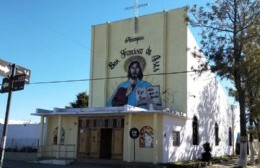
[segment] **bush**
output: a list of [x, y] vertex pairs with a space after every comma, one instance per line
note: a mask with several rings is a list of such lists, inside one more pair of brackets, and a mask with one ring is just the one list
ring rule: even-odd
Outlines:
[[210, 161], [212, 157], [211, 154], [211, 150], [212, 150], [209, 143], [207, 142], [203, 144], [204, 152], [202, 154], [202, 161]]

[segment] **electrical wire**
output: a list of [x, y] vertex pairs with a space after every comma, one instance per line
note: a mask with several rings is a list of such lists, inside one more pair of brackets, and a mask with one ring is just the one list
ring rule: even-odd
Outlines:
[[[37, 82], [33, 82], [29, 83], [30, 85], [45, 84], [50, 84], [63, 83], [78, 82], [90, 81], [103, 80], [117, 79], [120, 78], [126, 78], [126, 76], [116, 76], [118, 77], [100, 78], [84, 79], [68, 80], [52, 81], [47, 81]], [[180, 71], [178, 72], [174, 72], [164, 73], [148, 74], [142, 76], [148, 76], [163, 75], [167, 75], [180, 74], [194, 72], [196, 71]]]

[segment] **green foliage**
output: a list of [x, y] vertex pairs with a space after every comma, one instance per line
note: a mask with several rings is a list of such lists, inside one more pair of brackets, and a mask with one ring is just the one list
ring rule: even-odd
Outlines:
[[82, 93], [78, 93], [76, 96], [76, 98], [75, 102], [70, 102], [70, 106], [66, 107], [67, 108], [83, 108], [88, 107], [88, 99], [89, 101], [88, 97], [89, 98], [86, 92], [80, 92]]
[[[191, 17], [186, 19], [192, 26], [201, 28], [201, 40], [200, 42], [201, 46], [200, 53], [194, 52], [193, 56], [197, 57], [200, 62], [200, 66], [192, 68], [197, 71], [202, 72], [206, 70], [210, 70], [222, 78], [228, 78], [234, 85], [234, 89], [230, 89], [230, 93], [235, 96], [239, 103], [240, 111], [240, 128], [242, 137], [247, 137], [246, 122], [246, 110], [249, 109], [252, 118], [257, 113], [256, 109], [259, 108], [259, 74], [256, 72], [259, 72], [259, 35], [260, 1], [256, 0], [215, 0], [215, 3], [208, 4], [207, 7], [197, 7], [196, 5], [189, 9]], [[202, 53], [207, 59], [206, 61], [201, 57]], [[242, 159], [246, 161], [246, 156]], [[258, 121], [258, 128], [260, 127]]]

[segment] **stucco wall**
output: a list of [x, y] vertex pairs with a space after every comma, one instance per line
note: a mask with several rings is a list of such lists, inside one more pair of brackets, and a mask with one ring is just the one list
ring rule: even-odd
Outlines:
[[[232, 111], [226, 95], [221, 86], [216, 79], [214, 75], [210, 71], [200, 74], [194, 73], [187, 73], [187, 93], [186, 98], [188, 102], [188, 106], [187, 114], [188, 120], [184, 123], [180, 123], [175, 119], [165, 118], [164, 121], [166, 124], [164, 129], [167, 133], [167, 135], [171, 135], [172, 131], [177, 129], [181, 129], [181, 143], [179, 147], [175, 147], [172, 145], [171, 138], [165, 141], [165, 145], [167, 146], [167, 150], [164, 151], [164, 156], [163, 161], [168, 162], [180, 160], [190, 160], [200, 158], [203, 151], [202, 145], [207, 142], [209, 142], [212, 148], [212, 155], [215, 156], [231, 155], [233, 150], [232, 146], [229, 146], [229, 128], [233, 129], [232, 128]], [[192, 55], [195, 46], [198, 47], [195, 40], [192, 35], [188, 29], [187, 34], [188, 41], [187, 66], [187, 71], [192, 70], [191, 67], [196, 67], [199, 63]], [[199, 145], [192, 145], [192, 122], [195, 115], [198, 119], [199, 133]], [[218, 124], [219, 130], [219, 137], [220, 141], [218, 146], [215, 145], [215, 124]], [[184, 124], [184, 127], [180, 127]]]
[[[40, 126], [40, 125], [41, 124], [9, 124], [8, 126], [7, 133], [7, 137], [6, 148], [20, 149], [23, 147], [30, 146], [36, 148], [38, 148]], [[0, 133], [2, 136], [3, 126], [3, 125], [0, 125]]]
[[[60, 154], [54, 154], [50, 152], [46, 152], [45, 155], [48, 155], [57, 157], [69, 157], [73, 158], [76, 157], [77, 149], [78, 129], [78, 117], [72, 116], [65, 116], [67, 117], [62, 116], [61, 119], [61, 125], [64, 130], [65, 136], [64, 140], [64, 144], [61, 145]], [[59, 123], [59, 117], [57, 116], [48, 116], [46, 122], [47, 120], [47, 130], [48, 134], [46, 136], [46, 142], [45, 146], [49, 146], [44, 150], [50, 151], [57, 148], [58, 149], [53, 142], [54, 130], [58, 127]], [[70, 152], [65, 153], [66, 150]], [[53, 147], [49, 147], [50, 144], [50, 146], [54, 145]]]
[[[150, 82], [153, 85], [159, 85], [163, 107], [165, 107], [185, 112], [187, 111], [187, 102], [186, 97], [187, 93], [187, 77], [186, 73], [187, 65], [187, 27], [184, 18], [185, 12], [183, 8], [179, 9], [138, 17], [138, 31], [135, 33], [135, 19], [133, 18], [115, 22], [96, 25], [92, 27], [91, 78], [96, 80], [90, 80], [90, 107], [101, 107], [106, 106], [110, 98], [119, 84], [127, 79], [127, 73], [125, 70], [125, 63], [130, 57], [139, 56], [145, 59], [146, 66], [143, 71], [144, 75], [143, 80]], [[132, 41], [127, 39], [139, 38], [139, 41]]]
[[[130, 162], [134, 161], [134, 142], [135, 144], [135, 157], [136, 161], [143, 162], [161, 162], [162, 158], [163, 143], [162, 140], [163, 134], [162, 130], [163, 126], [162, 119], [162, 115], [158, 114], [149, 113], [147, 114], [131, 114], [126, 115], [125, 119], [124, 140], [124, 160]], [[130, 129], [134, 127], [136, 128], [140, 131], [144, 126], [149, 126], [153, 128], [153, 144], [154, 144], [152, 148], [148, 148], [140, 147], [140, 137], [134, 140], [130, 138], [129, 133]]]

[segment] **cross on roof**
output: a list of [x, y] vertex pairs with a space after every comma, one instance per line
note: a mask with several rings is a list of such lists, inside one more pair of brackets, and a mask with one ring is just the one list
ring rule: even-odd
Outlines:
[[145, 7], [149, 5], [148, 3], [140, 4], [138, 4], [138, 0], [135, 0], [135, 5], [134, 6], [126, 7], [125, 10], [130, 10], [135, 9], [135, 17], [138, 17], [138, 8]]
[[135, 9], [135, 33], [139, 32], [138, 31], [138, 8], [144, 7], [148, 6], [148, 3], [140, 4], [138, 4], [138, 0], [135, 0], [135, 5], [134, 6], [126, 7], [125, 10], [128, 10]]

